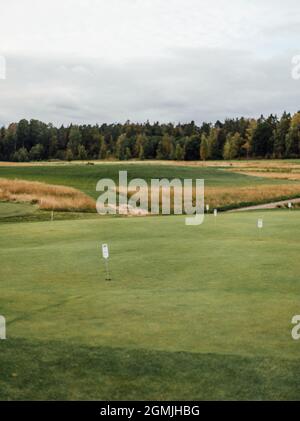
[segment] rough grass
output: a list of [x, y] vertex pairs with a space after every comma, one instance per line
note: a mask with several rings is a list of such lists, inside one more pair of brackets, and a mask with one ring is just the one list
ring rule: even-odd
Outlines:
[[246, 170], [239, 171], [240, 174], [249, 175], [247, 176], [261, 177], [271, 179], [289, 180], [294, 181], [299, 181], [300, 179], [300, 173], [292, 171], [292, 170], [288, 172], [284, 169], [281, 169], [276, 171], [275, 172], [273, 168], [271, 171], [266, 170], [262, 170], [258, 171], [259, 170], [255, 169], [250, 171], [244, 171]]
[[209, 187], [205, 190], [205, 201], [213, 207], [221, 209], [229, 209], [241, 206], [267, 203], [269, 202], [300, 197], [300, 184], [288, 185], [265, 185], [233, 188]]
[[[186, 165], [179, 166], [171, 165], [168, 161], [163, 165], [155, 163], [148, 165], [145, 165], [149, 163], [132, 163], [128, 165], [118, 162], [111, 163], [103, 162], [98, 165], [82, 165], [78, 164], [74, 165], [69, 164], [63, 165], [10, 166], [4, 167], [0, 166], [0, 177], [12, 179], [16, 178], [31, 181], [38, 181], [50, 184], [69, 186], [79, 190], [94, 198], [99, 197], [96, 189], [96, 185], [99, 180], [105, 178], [113, 179], [118, 184], [119, 171], [127, 170], [128, 174], [128, 181], [137, 178], [141, 178], [145, 180], [149, 183], [151, 179], [166, 178], [170, 180], [176, 178], [181, 180], [186, 179], [205, 179], [205, 187], [237, 187], [256, 186], [264, 184], [278, 184], [283, 183], [278, 180], [267, 180], [262, 177], [252, 177], [241, 174], [233, 173], [227, 169], [198, 167], [194, 167]], [[286, 184], [293, 184], [292, 182], [286, 181]]]
[[[82, 192], [74, 188], [37, 182], [13, 179], [6, 179], [0, 178], [0, 200], [4, 201], [36, 204], [40, 210], [68, 211], [69, 212], [95, 212], [95, 201]], [[264, 185], [244, 187], [211, 187], [209, 186], [205, 188], [205, 203], [209, 203], [211, 208], [228, 209], [234, 208], [240, 206], [264, 203], [297, 197], [300, 197], [300, 184], [285, 184], [281, 185]], [[137, 211], [133, 210], [129, 213], [137, 216], [147, 213], [147, 211]], [[173, 212], [173, 191], [171, 191], [171, 212]], [[151, 202], [151, 190], [149, 186], [149, 209]], [[194, 200], [196, 193], [194, 189], [193, 194]], [[131, 192], [128, 197], [133, 193]]]
[[[222, 210], [227, 210], [239, 207], [240, 206], [248, 206], [258, 204], [262, 204], [270, 202], [274, 202], [287, 199], [300, 198], [300, 184], [285, 184], [281, 185], [264, 185], [244, 187], [205, 187], [205, 203], [210, 205], [211, 212], [215, 208]], [[171, 212], [173, 212], [174, 196], [174, 191], [171, 189], [171, 199], [170, 203]], [[151, 202], [151, 189], [149, 186], [148, 193], [148, 197], [149, 209]], [[193, 201], [195, 204], [196, 195], [196, 191], [193, 187]], [[130, 198], [132, 192], [128, 191], [128, 198]], [[161, 195], [160, 193], [160, 209], [162, 204]]]
[[40, 210], [69, 211], [95, 211], [95, 204], [94, 200], [86, 195], [82, 192], [70, 187], [46, 184], [47, 183], [36, 182], [14, 179], [8, 179], [0, 178], [0, 200], [5, 201], [26, 203], [37, 204]]
[[[300, 196], [300, 183], [295, 181], [267, 178], [263, 176], [270, 173], [269, 168], [277, 166], [276, 174], [281, 174], [281, 170], [288, 164], [284, 161], [234, 161], [233, 166], [253, 166], [249, 175], [234, 172], [229, 169], [214, 168], [210, 165], [216, 165], [221, 163], [199, 163], [194, 167], [182, 162], [174, 164], [167, 161], [149, 164], [132, 162], [127, 166], [119, 162], [102, 162], [97, 165], [68, 164], [62, 163], [58, 165], [54, 163], [22, 166], [12, 165], [0, 167], [0, 176], [13, 180], [17, 178], [33, 182], [41, 181], [47, 185], [41, 192], [38, 199], [32, 193], [30, 189], [25, 192], [20, 190], [18, 200], [33, 201], [38, 200], [40, 209], [47, 209], [75, 211], [95, 211], [95, 203], [93, 199], [97, 198], [99, 194], [96, 190], [96, 184], [100, 178], [110, 178], [118, 184], [119, 171], [127, 169], [128, 173], [128, 181], [137, 178], [145, 179], [149, 184], [152, 178], [166, 178], [170, 180], [176, 178], [182, 180], [188, 178], [193, 179], [200, 178], [205, 180], [205, 202], [210, 204], [211, 208], [228, 209], [294, 198]], [[291, 164], [300, 168], [299, 164], [296, 162]], [[229, 166], [229, 161], [222, 164]], [[41, 189], [42, 183], [36, 185]], [[255, 166], [260, 166], [259, 172]], [[252, 173], [255, 169], [255, 178]], [[48, 194], [50, 189], [53, 194]], [[76, 191], [76, 200], [74, 196]]]

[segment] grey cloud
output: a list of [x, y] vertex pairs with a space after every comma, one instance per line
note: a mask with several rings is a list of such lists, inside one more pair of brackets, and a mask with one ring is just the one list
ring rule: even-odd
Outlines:
[[0, 82], [0, 124], [16, 121], [22, 118], [36, 118], [56, 124], [81, 123], [123, 122], [128, 119], [135, 121], [155, 120], [181, 122], [193, 119], [199, 123], [243, 115], [256, 117], [263, 113], [281, 113], [284, 109], [293, 112], [300, 108], [299, 103], [300, 83], [291, 79], [291, 58], [288, 54], [266, 58], [260, 58], [248, 52], [239, 50], [197, 49], [182, 48], [169, 50], [161, 57], [130, 60], [119, 62], [103, 62], [98, 59], [53, 58], [14, 56], [7, 56], [7, 80]]

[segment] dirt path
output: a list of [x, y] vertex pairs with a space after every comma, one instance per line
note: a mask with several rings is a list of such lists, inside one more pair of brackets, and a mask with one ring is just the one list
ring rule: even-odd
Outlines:
[[278, 207], [287, 206], [289, 202], [290, 203], [295, 204], [300, 203], [300, 198], [294, 198], [296, 199], [292, 199], [274, 202], [252, 206], [235, 209], [228, 211], [229, 212], [238, 212], [255, 210], [272, 209], [274, 209]]

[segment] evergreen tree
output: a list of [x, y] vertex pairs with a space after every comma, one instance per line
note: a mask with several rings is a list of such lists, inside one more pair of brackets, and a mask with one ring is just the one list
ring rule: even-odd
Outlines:
[[57, 135], [53, 132], [50, 137], [49, 152], [49, 158], [55, 158], [57, 154], [58, 148], [58, 142]]
[[290, 129], [291, 123], [291, 115], [284, 112], [284, 113], [281, 118], [280, 121], [274, 131], [274, 149], [273, 154], [275, 158], [284, 158], [286, 155], [287, 137]]
[[187, 124], [161, 124], [157, 122], [150, 124], [148, 120], [145, 124], [128, 122], [124, 124], [119, 123], [98, 125], [62, 126], [58, 128], [34, 119], [29, 122], [25, 119], [5, 127], [0, 128], [0, 160], [25, 159], [37, 160], [42, 159], [103, 159], [115, 158], [120, 159], [178, 159], [192, 160], [221, 159], [225, 157], [229, 159], [244, 158], [300, 158], [300, 111], [292, 117], [285, 112], [279, 120], [273, 114], [266, 118], [262, 116], [258, 120], [241, 118], [231, 119], [226, 119], [224, 123], [218, 121], [213, 125], [205, 123], [198, 127], [193, 121]]
[[199, 158], [200, 140], [200, 136], [198, 135], [193, 135], [190, 137], [186, 137], [185, 140], [185, 160], [191, 161], [192, 160], [198, 160]]
[[273, 130], [274, 130], [272, 122], [268, 118], [267, 120], [262, 116], [258, 121], [256, 129], [254, 130], [252, 142], [252, 148], [254, 156], [260, 158], [269, 157], [271, 154], [270, 145], [272, 144], [271, 139], [273, 139]]
[[299, 156], [300, 150], [300, 112], [298, 112], [292, 117], [290, 127], [288, 133], [286, 137], [286, 153], [287, 157], [291, 158], [295, 158]]
[[17, 144], [16, 142], [17, 149], [22, 148], [26, 148], [31, 146], [30, 141], [30, 129], [28, 121], [25, 119], [20, 120], [20, 121], [17, 126], [16, 134], [16, 138]]

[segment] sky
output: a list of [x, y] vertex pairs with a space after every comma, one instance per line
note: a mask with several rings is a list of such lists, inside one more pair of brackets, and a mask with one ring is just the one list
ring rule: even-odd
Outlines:
[[[194, 120], [199, 124], [238, 116], [253, 117], [271, 113], [280, 115], [284, 110], [295, 112], [300, 109], [300, 81], [292, 78], [292, 58], [300, 53], [300, 8], [297, 0], [194, 0], [1, 0], [0, 50], [0, 125], [26, 118], [36, 118], [56, 125], [74, 123], [109, 123], [131, 121], [187, 122]], [[7, 65], [3, 79], [3, 63]]]

